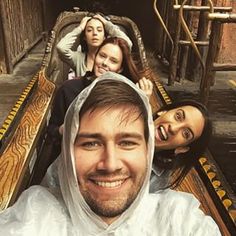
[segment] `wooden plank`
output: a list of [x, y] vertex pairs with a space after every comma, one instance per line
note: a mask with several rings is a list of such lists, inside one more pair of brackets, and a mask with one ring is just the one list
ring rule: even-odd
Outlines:
[[236, 13], [209, 13], [208, 15], [208, 19], [211, 20], [215, 20], [226, 23], [235, 23], [236, 21]]
[[[201, 46], [208, 46], [209, 44], [209, 42], [207, 41], [195, 41], [195, 44]], [[179, 44], [184, 45], [189, 45], [187, 46], [191, 45], [191, 42], [187, 40], [181, 40], [180, 39]]]
[[[5, 74], [7, 73], [6, 60], [4, 41], [3, 34], [3, 27], [1, 17], [0, 18], [0, 76], [1, 74]], [[0, 7], [1, 8], [1, 5]], [[1, 13], [1, 10], [0, 11]]]
[[179, 44], [181, 28], [180, 16], [178, 14], [176, 21], [176, 26], [175, 37], [174, 41], [173, 48], [170, 58], [170, 64], [168, 80], [168, 85], [173, 85], [176, 79], [177, 72], [178, 60]]
[[43, 27], [43, 22], [42, 5], [41, 1], [35, 0], [19, 0], [11, 1], [8, 0], [4, 1], [0, 1], [0, 12], [3, 28], [3, 40], [5, 51], [5, 57], [7, 68], [7, 73], [13, 73], [13, 66], [34, 46], [36, 42], [38, 42], [40, 37], [42, 37]]
[[197, 172], [193, 167], [181, 184], [176, 190], [186, 192], [192, 193], [201, 203], [201, 208], [205, 213], [206, 214], [212, 216], [214, 220], [215, 220], [221, 231], [223, 236], [231, 236], [231, 235], [225, 224], [222, 219], [222, 218], [217, 209], [204, 184], [199, 176]]
[[[193, 11], [209, 11], [210, 9], [210, 7], [208, 6], [196, 6], [188, 5], [184, 5], [183, 8], [184, 10]], [[216, 7], [218, 6], [214, 7], [214, 11], [219, 11], [230, 12], [232, 11], [232, 7]], [[179, 10], [181, 6], [182, 5], [177, 5], [177, 4], [173, 6], [174, 10]]]
[[6, 42], [11, 42], [11, 37], [8, 25], [7, 18], [7, 14], [5, 8], [5, 4], [4, 6], [3, 1], [0, 1], [0, 12], [2, 25], [3, 33], [3, 42], [5, 50], [5, 54], [6, 70], [7, 73], [12, 73], [13, 69], [13, 65], [11, 61], [11, 52], [9, 43]]
[[[181, 47], [183, 42], [187, 42], [189, 40], [187, 40], [188, 38], [186, 34], [182, 32], [182, 38], [183, 36], [184, 40], [179, 40], [180, 48], [179, 58], [181, 58], [181, 60], [179, 60], [178, 67], [178, 75], [179, 75], [176, 79], [176, 81], [180, 82], [183, 79], [185, 79], [186, 72], [188, 67], [189, 53], [192, 50], [189, 50], [189, 47], [187, 46], [192, 45], [191, 44], [190, 40], [188, 45], [186, 46], [187, 44]], [[188, 22], [188, 28], [193, 28], [194, 20], [193, 16], [193, 12], [192, 11], [190, 12], [186, 12], [185, 14], [186, 22]], [[193, 2], [193, 0], [189, 2], [191, 3], [190, 4], [194, 3]]]
[[21, 185], [24, 180], [24, 176], [28, 168], [34, 152], [37, 141], [46, 117], [55, 87], [53, 83], [47, 80], [44, 75], [44, 71], [41, 71], [38, 76], [38, 86], [31, 101], [28, 106], [23, 115], [20, 121], [16, 131], [4, 151], [0, 157], [0, 171], [1, 175], [0, 182], [0, 209], [4, 209], [14, 202], [19, 192]]
[[236, 64], [226, 63], [213, 63], [213, 65], [212, 70], [215, 71], [236, 71]]
[[[198, 44], [196, 43], [197, 46], [207, 46], [209, 45], [209, 41], [208, 37], [209, 33], [209, 22], [206, 16], [207, 14], [207, 12], [203, 11], [201, 11], [199, 15], [198, 22], [196, 42], [203, 42], [203, 44]], [[200, 81], [204, 73], [202, 69], [202, 66], [200, 62], [198, 56], [197, 58], [194, 52], [192, 52], [189, 65], [191, 65], [189, 69], [189, 75], [191, 75], [191, 80], [194, 81]], [[198, 47], [199, 52], [202, 57], [202, 61], [205, 61], [204, 55], [205, 57], [208, 48], [206, 47]], [[206, 0], [202, 0], [201, 2], [201, 6], [206, 6], [208, 3], [208, 1]]]
[[210, 38], [208, 53], [206, 61], [205, 74], [202, 79], [201, 81], [200, 88], [200, 93], [201, 99], [203, 103], [207, 104], [208, 102], [210, 87], [214, 82], [214, 72], [212, 72], [213, 63], [217, 60], [219, 53], [220, 46], [222, 34], [222, 25], [220, 22], [214, 21], [212, 23], [212, 27], [211, 31]]

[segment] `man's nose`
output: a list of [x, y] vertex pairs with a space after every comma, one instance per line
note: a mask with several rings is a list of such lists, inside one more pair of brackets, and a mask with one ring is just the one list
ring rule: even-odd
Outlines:
[[121, 162], [118, 156], [118, 154], [114, 145], [107, 145], [104, 149], [101, 161], [98, 164], [98, 169], [103, 170], [109, 173], [112, 173], [120, 169], [121, 169]]

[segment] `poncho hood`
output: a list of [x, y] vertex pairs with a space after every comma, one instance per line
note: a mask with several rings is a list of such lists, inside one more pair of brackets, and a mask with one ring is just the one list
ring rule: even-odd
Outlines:
[[[139, 208], [142, 208], [145, 203], [145, 198], [148, 194], [149, 188], [149, 181], [151, 173], [152, 161], [154, 149], [154, 128], [151, 108], [147, 97], [135, 84], [123, 76], [112, 72], [108, 72], [95, 80], [90, 86], [83, 90], [73, 102], [69, 108], [65, 117], [63, 138], [62, 145], [62, 152], [59, 161], [59, 166], [58, 171], [60, 186], [64, 200], [69, 212], [73, 224], [76, 229], [78, 229], [78, 235], [84, 235], [80, 232], [86, 232], [86, 235], [96, 235], [107, 230], [111, 231], [115, 230], [123, 224], [129, 224], [130, 221], [135, 222], [135, 218], [138, 217]], [[149, 131], [147, 162], [147, 167], [148, 166], [145, 179], [142, 187], [136, 199], [126, 211], [114, 222], [110, 225], [108, 225], [98, 216], [93, 212], [85, 201], [80, 192], [76, 174], [74, 151], [74, 143], [79, 127], [79, 113], [82, 106], [88, 96], [96, 84], [102, 80], [120, 80], [132, 87], [139, 95], [143, 101], [147, 110], [148, 115]]]

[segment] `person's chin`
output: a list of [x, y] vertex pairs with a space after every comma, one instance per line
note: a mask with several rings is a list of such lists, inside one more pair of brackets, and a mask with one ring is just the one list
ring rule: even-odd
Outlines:
[[108, 71], [100, 68], [98, 68], [96, 72], [96, 75], [99, 76], [100, 76], [106, 73]]
[[104, 74], [98, 71], [95, 73], [96, 77], [98, 77]]

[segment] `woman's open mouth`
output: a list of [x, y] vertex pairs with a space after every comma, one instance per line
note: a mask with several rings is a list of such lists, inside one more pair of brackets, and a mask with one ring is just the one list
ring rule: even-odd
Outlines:
[[167, 141], [168, 140], [168, 136], [166, 131], [164, 127], [165, 126], [160, 125], [159, 127], [156, 127], [156, 138], [158, 138], [162, 141]]

